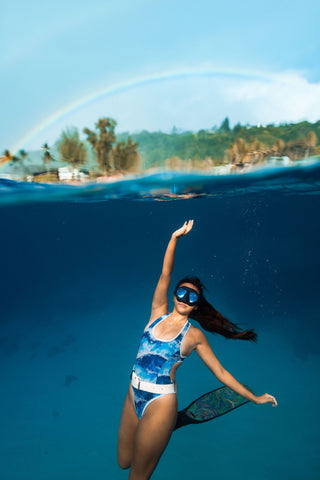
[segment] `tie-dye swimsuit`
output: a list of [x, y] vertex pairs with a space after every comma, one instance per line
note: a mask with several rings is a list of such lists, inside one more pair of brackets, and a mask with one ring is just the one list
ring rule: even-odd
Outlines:
[[[181, 331], [177, 334], [175, 338], [167, 340], [163, 340], [156, 337], [154, 333], [154, 328], [170, 314], [167, 314], [154, 321], [144, 332], [142, 336], [134, 368], [135, 374], [143, 381], [161, 385], [172, 384], [170, 376], [171, 369], [176, 362], [181, 363], [185, 358], [181, 353], [181, 344], [190, 326], [189, 320], [187, 321]], [[167, 394], [162, 394], [153, 393], [132, 387], [136, 412], [139, 419], [141, 418], [147, 406], [154, 400]]]

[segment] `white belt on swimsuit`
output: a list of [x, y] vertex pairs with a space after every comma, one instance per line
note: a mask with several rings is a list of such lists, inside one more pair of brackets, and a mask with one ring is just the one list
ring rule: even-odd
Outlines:
[[149, 382], [142, 381], [135, 373], [136, 372], [132, 371], [131, 379], [132, 385], [134, 388], [152, 393], [161, 394], [165, 393], [166, 394], [172, 393], [176, 393], [177, 389], [176, 382], [169, 384], [157, 384]]

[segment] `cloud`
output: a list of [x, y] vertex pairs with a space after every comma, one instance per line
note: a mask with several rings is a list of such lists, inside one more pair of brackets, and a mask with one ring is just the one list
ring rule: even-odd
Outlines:
[[272, 76], [269, 80], [257, 80], [241, 82], [239, 85], [231, 87], [227, 85], [225, 89], [225, 94], [233, 104], [234, 109], [244, 108], [245, 115], [247, 116], [250, 123], [265, 123], [296, 122], [305, 119], [314, 122], [320, 119], [320, 83], [310, 83], [301, 73], [293, 72], [284, 72], [284, 73]]

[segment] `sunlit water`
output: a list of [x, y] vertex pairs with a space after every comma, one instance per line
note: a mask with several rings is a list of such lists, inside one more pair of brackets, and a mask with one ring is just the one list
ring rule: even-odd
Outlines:
[[[203, 175], [159, 173], [106, 185], [68, 186], [45, 186], [0, 180], [1, 256], [1, 313], [0, 354], [1, 358], [0, 475], [3, 480], [76, 480], [125, 479], [129, 472], [119, 470], [116, 463], [117, 430], [123, 402], [141, 333], [149, 316], [152, 296], [161, 267], [163, 254], [171, 232], [189, 218], [195, 218], [194, 231], [179, 241], [172, 285], [184, 274], [197, 274], [207, 286], [207, 296], [222, 313], [245, 328], [255, 328], [259, 337], [257, 344], [229, 340], [207, 333], [212, 348], [222, 363], [238, 380], [251, 386], [258, 395], [267, 392], [277, 396], [279, 406], [248, 404], [231, 413], [206, 424], [186, 427], [175, 432], [153, 478], [167, 480], [203, 478], [266, 480], [314, 480], [320, 477], [318, 412], [319, 384], [319, 324], [320, 166], [316, 163], [284, 169], [267, 169], [249, 174], [211, 178]], [[179, 407], [185, 407], [193, 398], [221, 385], [194, 353], [178, 371]]]

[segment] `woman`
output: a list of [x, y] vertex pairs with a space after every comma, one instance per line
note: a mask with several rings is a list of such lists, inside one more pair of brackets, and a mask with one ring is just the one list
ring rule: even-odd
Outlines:
[[274, 407], [278, 404], [272, 395], [267, 394], [256, 396], [248, 390], [226, 371], [215, 356], [203, 332], [189, 323], [188, 317], [196, 319], [205, 330], [219, 333], [228, 338], [235, 338], [256, 341], [256, 334], [251, 330], [242, 331], [213, 308], [204, 297], [200, 280], [195, 277], [182, 279], [178, 284], [174, 293], [174, 307], [172, 313], [168, 315], [168, 290], [173, 269], [176, 244], [178, 239], [190, 232], [193, 226], [193, 219], [173, 233], [166, 251], [161, 275], [153, 297], [151, 316], [142, 337], [128, 392], [125, 401], [120, 423], [118, 443], [118, 462], [121, 468], [130, 468], [129, 480], [146, 480], [150, 478], [169, 440], [176, 423], [177, 413], [177, 405], [175, 376], [176, 370], [183, 360], [195, 350], [199, 356], [216, 377], [224, 384], [245, 398], [257, 404], [270, 402]]

